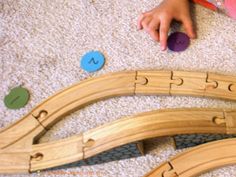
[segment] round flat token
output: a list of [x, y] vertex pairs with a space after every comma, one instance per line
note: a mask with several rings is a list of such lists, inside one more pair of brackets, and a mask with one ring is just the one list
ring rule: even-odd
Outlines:
[[187, 49], [190, 43], [190, 39], [185, 33], [179, 32], [174, 32], [176, 33], [172, 33], [168, 38], [167, 44], [169, 49], [172, 51], [179, 52], [183, 51]]
[[6, 107], [10, 109], [19, 109], [23, 107], [28, 103], [30, 95], [27, 89], [20, 87], [16, 87], [12, 89], [9, 94], [5, 96], [4, 101]]
[[91, 51], [87, 53], [82, 57], [81, 62], [81, 68], [88, 72], [94, 72], [99, 70], [104, 66], [105, 62], [105, 58], [103, 54], [98, 51]]

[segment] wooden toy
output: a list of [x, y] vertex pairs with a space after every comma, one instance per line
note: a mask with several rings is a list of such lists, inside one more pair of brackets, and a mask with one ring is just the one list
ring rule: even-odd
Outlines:
[[[195, 111], [185, 110], [180, 111], [178, 117], [178, 112], [173, 111], [165, 111], [153, 116], [155, 113], [146, 113], [130, 119], [119, 120], [112, 123], [69, 138], [47, 143], [39, 144], [34, 143], [52, 126], [64, 116], [88, 104], [98, 100], [116, 96], [142, 94], [186, 95], [208, 97], [236, 100], [236, 77], [232, 76], [227, 76], [209, 73], [174, 71], [132, 71], [112, 74], [86, 80], [76, 85], [70, 87], [52, 96], [37, 106], [23, 118], [0, 132], [0, 168], [0, 173], [25, 173], [53, 167], [89, 158], [97, 154], [128, 143], [159, 136], [165, 136], [190, 133], [212, 133], [235, 134], [235, 112], [230, 110], [229, 111], [215, 110], [199, 110]], [[160, 122], [156, 117], [162, 117]]]
[[[1, 142], [0, 158], [1, 162], [0, 167], [0, 173], [10, 173], [31, 172], [58, 166], [86, 159], [111, 149], [134, 142], [140, 141], [145, 139], [163, 136], [170, 136], [180, 134], [203, 133], [209, 133], [236, 134], [236, 110], [206, 109], [199, 109], [173, 109], [148, 112], [125, 118], [112, 122], [88, 131], [76, 136], [52, 142], [39, 144], [34, 144], [33, 140], [35, 141], [45, 129], [40, 125], [31, 131], [26, 133], [26, 135], [21, 137], [13, 142], [4, 146]], [[22, 127], [20, 122], [15, 124], [15, 129], [10, 131], [6, 129], [0, 133], [1, 140], [9, 140], [16, 135], [21, 133], [24, 129]], [[144, 154], [142, 148], [140, 145], [140, 153]], [[8, 136], [4, 135], [8, 132]]]
[[143, 141], [138, 141], [140, 142], [134, 142], [117, 147], [114, 148], [110, 150], [97, 154], [96, 155], [83, 160], [81, 160], [78, 162], [77, 162], [64, 166], [64, 168], [71, 167], [78, 167], [88, 165], [102, 164], [103, 163], [114, 161], [125, 159], [133, 158], [143, 156], [144, 154], [144, 145]]
[[180, 154], [173, 158], [169, 161], [160, 165], [160, 166], [152, 170], [152, 171], [145, 175], [145, 177], [192, 177], [196, 176], [213, 169], [229, 165], [232, 165], [236, 163], [236, 150], [235, 152], [236, 144], [236, 138], [231, 139], [223, 140], [213, 142], [198, 146]]

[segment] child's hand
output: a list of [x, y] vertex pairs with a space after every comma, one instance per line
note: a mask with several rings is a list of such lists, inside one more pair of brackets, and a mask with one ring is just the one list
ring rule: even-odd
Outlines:
[[138, 24], [138, 29], [143, 29], [149, 33], [153, 39], [161, 43], [161, 50], [165, 50], [167, 46], [167, 41], [168, 33], [170, 26], [172, 20], [174, 19], [182, 22], [187, 33], [190, 38], [195, 38], [195, 33], [193, 29], [192, 18], [191, 20], [189, 5], [189, 1], [187, 0], [163, 0], [163, 1], [159, 6], [152, 10], [148, 12], [144, 13], [139, 17]]

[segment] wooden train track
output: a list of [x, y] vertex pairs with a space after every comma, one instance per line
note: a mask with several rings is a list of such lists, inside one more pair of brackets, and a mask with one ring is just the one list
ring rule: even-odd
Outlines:
[[0, 159], [2, 163], [0, 165], [0, 173], [8, 173], [31, 172], [43, 169], [54, 167], [89, 158], [100, 153], [122, 145], [137, 141], [155, 137], [166, 136], [170, 136], [180, 134], [205, 133], [216, 133], [229, 134], [236, 133], [235, 129], [236, 111], [216, 109], [202, 109], [173, 109], [148, 112], [124, 118], [88, 131], [79, 135], [56, 141], [47, 143], [27, 145], [28, 141], [23, 139], [17, 143], [1, 150], [0, 153]]
[[[110, 137], [105, 136], [102, 132], [103, 128], [95, 129], [77, 136], [55, 142], [36, 145], [33, 144], [40, 137], [52, 126], [64, 116], [88, 104], [98, 100], [116, 96], [141, 94], [148, 95], [152, 94], [175, 95], [185, 95], [218, 98], [232, 100], [236, 100], [236, 77], [207, 73], [175, 71], [132, 71], [130, 72], [122, 72], [86, 80], [62, 91], [49, 98], [37, 106], [25, 116], [14, 124], [4, 129], [0, 133], [0, 158], [3, 162], [0, 166], [0, 172], [5, 173], [29, 172], [52, 167], [76, 161], [90, 157], [98, 153], [129, 142], [159, 136], [166, 136], [181, 133], [235, 133], [234, 111], [228, 111], [218, 110], [214, 111], [204, 110], [201, 112], [197, 111], [195, 112], [197, 119], [201, 120], [200, 117], [205, 117], [211, 113], [210, 119], [202, 123], [198, 121], [195, 128], [185, 129], [190, 125], [195, 125], [193, 119], [190, 124], [191, 116], [186, 112], [195, 110], [182, 111], [181, 116], [188, 117], [187, 123], [185, 128], [178, 128], [184, 123], [174, 124], [166, 133], [164, 130], [169, 124], [163, 124], [153, 121], [147, 128], [146, 117], [142, 121], [135, 123], [129, 123], [137, 129], [136, 134], [132, 135], [126, 135], [130, 138], [125, 139], [126, 136], [116, 139], [121, 129], [129, 124], [121, 124], [109, 129], [108, 127], [113, 125], [107, 125], [109, 130], [115, 133]], [[168, 118], [168, 111], [160, 115]], [[149, 131], [148, 127], [155, 128]], [[139, 119], [132, 119], [134, 122]], [[217, 127], [209, 128], [213, 125]], [[144, 115], [148, 117], [149, 113]], [[150, 126], [154, 123], [156, 126]], [[147, 132], [140, 130], [145, 130], [146, 127]], [[107, 143], [104, 142], [103, 137]]]
[[145, 175], [145, 177], [192, 177], [217, 168], [235, 164], [236, 162], [236, 138], [231, 138], [233, 139], [222, 140], [209, 143], [205, 144], [192, 148], [189, 150], [180, 154], [173, 158], [169, 161], [152, 170], [152, 171]]

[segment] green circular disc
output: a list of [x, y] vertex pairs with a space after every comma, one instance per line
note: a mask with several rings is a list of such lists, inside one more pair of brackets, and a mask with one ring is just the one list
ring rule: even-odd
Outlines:
[[20, 87], [16, 87], [12, 89], [9, 94], [5, 96], [4, 101], [6, 107], [10, 109], [19, 109], [23, 107], [28, 103], [30, 95], [28, 90], [24, 88]]

